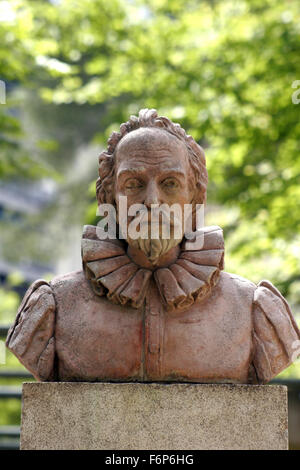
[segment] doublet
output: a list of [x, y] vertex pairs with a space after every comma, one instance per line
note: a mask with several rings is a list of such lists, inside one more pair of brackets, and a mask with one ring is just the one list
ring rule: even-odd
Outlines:
[[204, 228], [204, 241], [200, 250], [188, 249], [185, 239], [181, 244], [179, 256], [171, 265], [151, 270], [139, 266], [127, 255], [126, 244], [119, 240], [98, 240], [96, 227], [85, 226], [82, 243], [83, 269], [54, 278], [50, 283], [40, 279], [30, 286], [21, 304], [14, 323], [9, 331], [6, 344], [38, 381], [114, 381], [228, 383], [267, 383], [292, 363], [300, 337], [300, 333], [286, 300], [270, 282], [262, 281], [257, 285], [241, 277], [223, 271], [224, 243], [221, 228], [213, 226]]

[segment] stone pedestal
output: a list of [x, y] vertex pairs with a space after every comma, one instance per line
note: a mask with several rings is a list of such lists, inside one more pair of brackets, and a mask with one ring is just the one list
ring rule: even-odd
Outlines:
[[236, 385], [132, 383], [24, 383], [23, 389], [21, 440], [21, 449], [81, 449], [134, 450], [147, 449], [156, 450], [223, 449], [288, 449], [287, 402], [287, 390], [285, 386], [273, 385], [260, 386]]

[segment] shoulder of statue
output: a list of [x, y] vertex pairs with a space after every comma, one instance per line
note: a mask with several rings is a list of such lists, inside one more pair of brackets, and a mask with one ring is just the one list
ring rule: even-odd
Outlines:
[[55, 341], [54, 334], [56, 303], [52, 289], [49, 283], [44, 280], [37, 280], [30, 286], [25, 295], [17, 313], [16, 318], [8, 333], [6, 341], [6, 345], [16, 356], [20, 361], [34, 376], [38, 380], [51, 380], [54, 372], [53, 368], [55, 352]]
[[300, 352], [300, 332], [292, 313], [288, 303], [275, 286], [269, 281], [263, 280], [258, 285], [254, 293], [253, 306], [254, 346], [253, 357], [253, 365], [260, 383], [267, 383], [293, 362], [297, 357]]
[[224, 271], [222, 271], [220, 275], [220, 279], [219, 283], [221, 290], [221, 294], [226, 296], [232, 298], [232, 301], [236, 301], [240, 306], [245, 308], [247, 307], [250, 314], [251, 312], [254, 294], [257, 287], [253, 282], [239, 275]]

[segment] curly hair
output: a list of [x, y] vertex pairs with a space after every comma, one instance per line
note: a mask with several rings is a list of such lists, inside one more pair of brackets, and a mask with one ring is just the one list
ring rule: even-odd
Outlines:
[[205, 202], [206, 198], [206, 190], [208, 179], [205, 156], [204, 152], [201, 146], [196, 143], [192, 136], [186, 134], [185, 130], [177, 123], [174, 123], [166, 117], [158, 116], [156, 109], [141, 109], [138, 116], [130, 116], [130, 119], [125, 123], [121, 124], [120, 128], [120, 132], [113, 132], [109, 138], [107, 144], [107, 149], [100, 154], [99, 159], [99, 177], [96, 183], [96, 194], [98, 205], [105, 203], [115, 204], [114, 195], [115, 161], [115, 152], [118, 144], [124, 136], [133, 131], [143, 127], [154, 128], [158, 128], [167, 132], [178, 138], [186, 145], [188, 152], [188, 156], [195, 185], [197, 190], [192, 204], [201, 204]]

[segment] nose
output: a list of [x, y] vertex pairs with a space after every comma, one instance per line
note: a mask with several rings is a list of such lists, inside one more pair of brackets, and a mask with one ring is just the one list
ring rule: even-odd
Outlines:
[[146, 193], [145, 197], [144, 204], [148, 209], [151, 209], [151, 205], [154, 204], [160, 204], [159, 189], [155, 181], [150, 181], [147, 186]]

